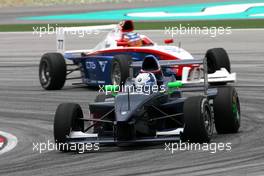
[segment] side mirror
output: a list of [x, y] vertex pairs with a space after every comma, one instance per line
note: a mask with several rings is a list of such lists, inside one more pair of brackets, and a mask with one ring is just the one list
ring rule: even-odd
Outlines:
[[170, 44], [174, 42], [174, 40], [172, 39], [165, 39], [164, 42], [166, 44]]

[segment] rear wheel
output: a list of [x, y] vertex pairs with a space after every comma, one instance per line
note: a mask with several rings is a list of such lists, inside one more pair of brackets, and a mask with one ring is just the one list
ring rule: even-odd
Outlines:
[[226, 51], [222, 48], [212, 48], [214, 49], [209, 49], [206, 54], [208, 68], [208, 72], [209, 74], [221, 69], [221, 68], [225, 68], [228, 72], [231, 72], [230, 62], [229, 57]]
[[219, 133], [237, 133], [239, 129], [240, 125], [240, 105], [238, 95], [234, 87], [230, 86], [225, 86], [227, 87], [222, 87], [218, 88], [218, 93], [214, 101], [214, 105], [215, 123], [216, 131]]
[[40, 61], [39, 68], [39, 77], [40, 83], [43, 88], [47, 90], [58, 90], [62, 88], [64, 86], [66, 78], [66, 65], [64, 57], [59, 53], [47, 53], [43, 55]]
[[209, 103], [208, 103], [207, 99], [202, 96], [197, 96], [195, 97], [191, 97], [187, 99], [184, 103], [184, 129], [183, 134], [184, 140], [186, 140], [192, 142], [197, 142], [201, 143], [205, 142], [209, 142], [213, 133], [213, 121]]
[[112, 84], [117, 85], [123, 85], [128, 77], [129, 77], [129, 66], [132, 60], [132, 57], [128, 55], [116, 55], [113, 60], [112, 63], [111, 74], [111, 78]]
[[[220, 68], [225, 68], [230, 74], [231, 70], [229, 57], [226, 51], [222, 48], [212, 48], [214, 49], [209, 49], [206, 54], [208, 69], [208, 73], [211, 74], [218, 70], [222, 69]], [[223, 85], [228, 84], [225, 82], [213, 82], [215, 83], [210, 83], [210, 85]]]
[[59, 150], [62, 151], [68, 151], [69, 147], [66, 142], [67, 140], [67, 136], [69, 136], [72, 131], [84, 131], [84, 122], [78, 119], [83, 118], [83, 113], [81, 108], [80, 105], [72, 103], [64, 103], [59, 105], [56, 111], [54, 121], [54, 135], [55, 143], [59, 144], [60, 145]]

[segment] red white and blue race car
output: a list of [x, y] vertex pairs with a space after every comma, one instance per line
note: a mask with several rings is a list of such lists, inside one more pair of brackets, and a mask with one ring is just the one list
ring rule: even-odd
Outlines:
[[[113, 84], [118, 85], [124, 84], [129, 75], [129, 67], [132, 62], [141, 61], [147, 56], [150, 55], [154, 56], [159, 60], [190, 60], [195, 58], [191, 54], [182, 48], [168, 44], [173, 43], [172, 39], [164, 40], [165, 45], [159, 45], [155, 43], [148, 37], [134, 32], [134, 28], [133, 21], [124, 21], [116, 25], [108, 25], [81, 27], [73, 27], [57, 28], [57, 52], [53, 53], [47, 53], [42, 56], [39, 67], [39, 78], [42, 87], [47, 90], [54, 90], [61, 89], [64, 85], [66, 80], [73, 79], [82, 79], [82, 83], [90, 86], [109, 85]], [[214, 48], [208, 50], [205, 55], [208, 68], [208, 79], [209, 83], [225, 84], [236, 80], [236, 73], [231, 73], [229, 57], [223, 48]], [[96, 31], [107, 31], [108, 33], [104, 40], [97, 44], [93, 49], [85, 50], [77, 50], [65, 51], [65, 34], [68, 32], [81, 31], [79, 30]], [[198, 67], [194, 64], [177, 66], [176, 64], [172, 69], [177, 78], [181, 79], [184, 67], [189, 66], [190, 72]], [[82, 77], [70, 77], [69, 75], [76, 71], [80, 71]], [[157, 70], [156, 72], [161, 72], [161, 70]]]

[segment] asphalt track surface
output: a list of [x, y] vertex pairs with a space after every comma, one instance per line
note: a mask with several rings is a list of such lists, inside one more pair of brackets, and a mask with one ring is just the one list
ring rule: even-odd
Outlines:
[[[45, 91], [40, 87], [38, 79], [38, 64], [42, 53], [54, 51], [55, 45], [55, 35], [47, 35], [40, 38], [30, 33], [0, 33], [0, 130], [13, 133], [18, 139], [18, 144], [13, 150], [0, 156], [0, 175], [115, 175], [233, 175], [264, 175], [264, 130], [263, 126], [264, 122], [263, 110], [264, 98], [264, 81], [263, 77], [264, 67], [263, 30], [248, 30], [244, 31], [235, 31], [230, 35], [213, 38], [202, 35], [181, 35], [174, 39], [177, 41], [181, 40], [183, 47], [198, 57], [202, 57], [208, 48], [217, 47], [223, 47], [227, 49], [232, 63], [232, 70], [238, 74], [238, 80], [236, 84], [240, 98], [242, 111], [242, 124], [238, 134], [214, 135], [212, 142], [232, 143], [232, 150], [213, 153], [206, 151], [177, 151], [173, 154], [164, 150], [164, 145], [160, 145], [122, 150], [117, 147], [102, 148], [97, 152], [87, 152], [83, 154], [69, 153], [62, 153], [58, 151], [45, 151], [41, 154], [33, 149], [33, 142], [42, 142], [53, 141], [53, 119], [56, 108], [61, 102], [79, 102], [87, 114], [88, 103], [93, 101], [97, 93], [95, 89], [79, 86], [73, 86], [68, 82], [62, 91]], [[71, 37], [70, 41], [77, 48], [82, 48], [81, 46], [91, 47], [94, 42], [99, 41], [103, 36], [89, 36], [91, 41], [75, 40]], [[163, 31], [142, 31], [141, 33], [147, 34], [155, 41], [161, 43], [163, 38], [168, 38]]]

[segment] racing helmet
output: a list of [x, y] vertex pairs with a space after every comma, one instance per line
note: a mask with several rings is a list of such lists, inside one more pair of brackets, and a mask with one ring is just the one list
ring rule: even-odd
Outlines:
[[127, 41], [128, 45], [129, 46], [134, 47], [138, 47], [143, 45], [142, 42], [142, 40], [139, 34], [138, 33], [130, 32], [128, 34], [127, 32], [124, 36], [124, 40]]
[[155, 57], [157, 56], [151, 55], [147, 55], [143, 60], [141, 70], [143, 72], [159, 72], [161, 71], [161, 67], [157, 58]]
[[157, 58], [153, 55], [146, 55], [142, 63], [141, 72], [144, 73], [152, 73], [154, 74], [156, 79], [157, 79], [157, 83], [159, 86], [163, 84], [163, 77], [164, 79], [163, 73], [161, 69], [161, 67]]
[[150, 88], [155, 85], [157, 85], [157, 81], [155, 75], [152, 73], [140, 73], [135, 79], [135, 86], [138, 87], [142, 87], [146, 86]]

